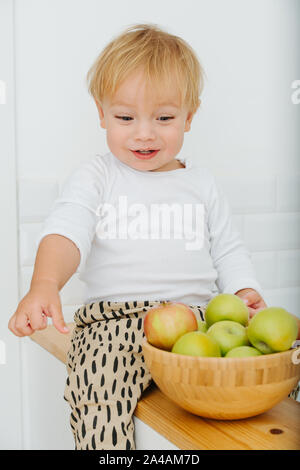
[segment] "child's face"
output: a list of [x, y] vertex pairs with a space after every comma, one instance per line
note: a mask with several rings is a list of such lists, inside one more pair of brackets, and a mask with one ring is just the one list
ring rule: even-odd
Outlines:
[[[102, 128], [107, 129], [107, 142], [111, 152], [121, 161], [135, 169], [149, 171], [167, 171], [182, 167], [180, 163], [174, 159], [182, 147], [184, 138], [184, 132], [189, 131], [193, 115], [184, 108], [180, 108], [179, 97], [175, 91], [167, 89], [163, 97], [159, 97], [152, 93], [146, 94], [146, 87], [142, 72], [133, 74], [125, 80], [117, 90], [112, 100], [105, 99], [101, 104], [96, 102], [98, 109]], [[132, 151], [149, 149], [159, 150], [152, 158], [144, 159]]]

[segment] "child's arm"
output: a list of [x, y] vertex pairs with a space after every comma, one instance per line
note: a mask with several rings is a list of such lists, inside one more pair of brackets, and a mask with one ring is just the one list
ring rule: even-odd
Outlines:
[[52, 281], [57, 285], [59, 292], [74, 273], [75, 273], [80, 261], [80, 252], [76, 245], [69, 239], [63, 236], [55, 234], [44, 236], [39, 246], [36, 258], [33, 276], [32, 275], [31, 286], [32, 286], [42, 280]]
[[216, 180], [213, 176], [210, 180], [210, 191], [208, 195], [207, 208], [207, 219], [210, 238], [210, 252], [215, 270], [216, 269], [218, 276], [216, 284], [220, 292], [234, 294], [242, 289], [249, 288], [253, 289], [262, 295], [262, 289], [257, 280], [250, 253], [242, 240], [240, 233], [236, 230], [231, 211], [227, 198], [221, 187], [217, 184]]
[[40, 330], [47, 327], [47, 316], [52, 317], [53, 323], [57, 330], [63, 333], [68, 332], [64, 321], [59, 293], [61, 289], [75, 272], [80, 262], [80, 254], [79, 250], [71, 240], [63, 236], [55, 234], [51, 234], [44, 237], [40, 243], [37, 253], [35, 263], [34, 270], [29, 291], [19, 304], [16, 311], [8, 323], [8, 328], [17, 336], [27, 336], [32, 334], [36, 330]]

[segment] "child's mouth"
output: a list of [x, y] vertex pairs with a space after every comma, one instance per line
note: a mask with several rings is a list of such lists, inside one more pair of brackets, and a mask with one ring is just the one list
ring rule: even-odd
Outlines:
[[132, 151], [137, 158], [144, 160], [152, 158], [157, 154], [159, 150], [155, 150], [145, 151], [143, 152], [139, 150], [134, 151], [133, 149]]

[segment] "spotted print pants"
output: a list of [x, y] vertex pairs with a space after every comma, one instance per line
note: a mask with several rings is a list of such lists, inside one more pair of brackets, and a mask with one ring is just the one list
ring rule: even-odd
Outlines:
[[[74, 317], [75, 324], [67, 357], [67, 367], [68, 375], [65, 387], [64, 397], [71, 407], [70, 424], [74, 437], [76, 450], [135, 450], [133, 413], [139, 399], [152, 380], [150, 373], [145, 363], [141, 346], [144, 335], [143, 323], [145, 315], [149, 309], [162, 303], [164, 301], [142, 301], [120, 302], [103, 301], [84, 305], [76, 311]], [[204, 309], [198, 306], [189, 305], [197, 319], [204, 319]]]

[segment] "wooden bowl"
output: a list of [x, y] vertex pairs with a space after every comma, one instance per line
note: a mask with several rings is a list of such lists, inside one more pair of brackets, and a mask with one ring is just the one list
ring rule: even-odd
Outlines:
[[300, 347], [283, 352], [259, 356], [237, 358], [213, 357], [199, 357], [180, 355], [159, 349], [151, 345], [144, 339], [142, 347], [145, 361], [154, 381], [163, 393], [179, 406], [192, 413], [203, 417], [221, 420], [230, 420], [251, 417], [265, 412], [286, 397], [296, 386], [300, 378], [300, 364], [293, 363], [292, 354], [299, 355]]

